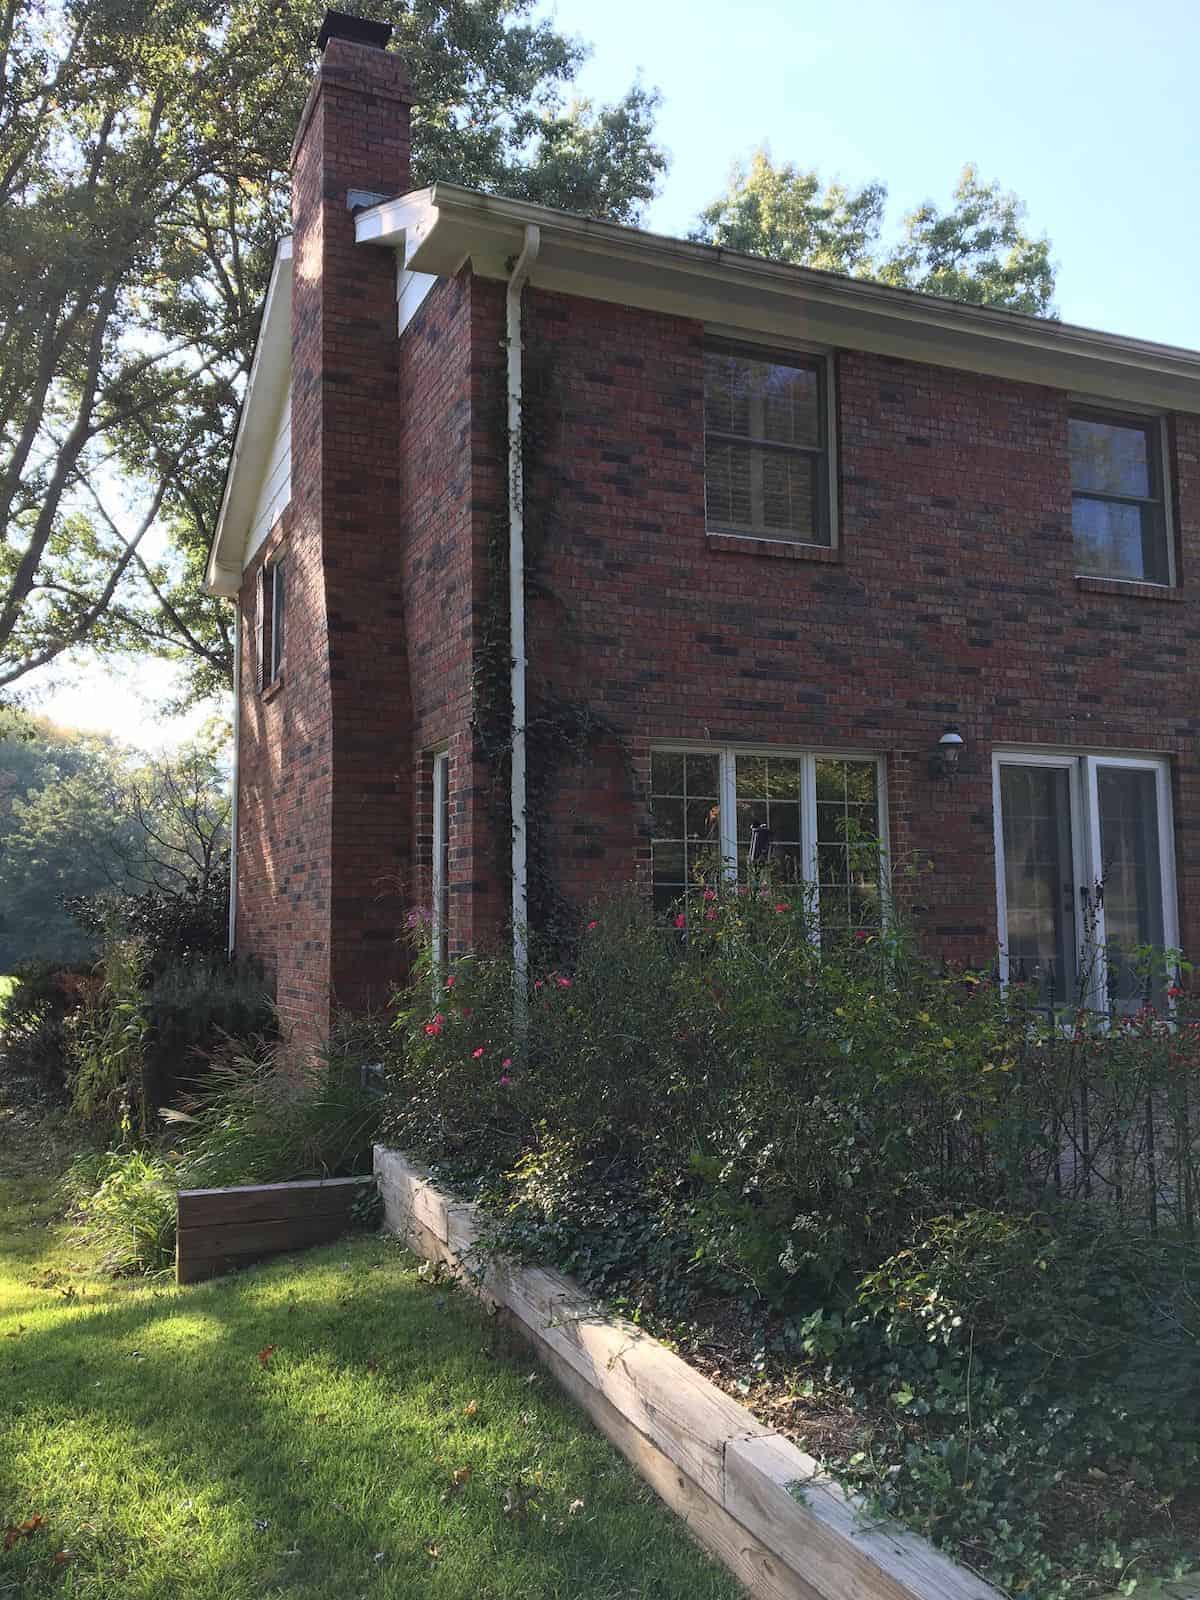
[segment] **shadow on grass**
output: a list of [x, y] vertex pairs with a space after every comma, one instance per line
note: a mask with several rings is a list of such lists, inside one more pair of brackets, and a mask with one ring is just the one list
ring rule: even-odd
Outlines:
[[0, 1558], [0, 1597], [57, 1593], [96, 1600], [262, 1600], [266, 1597], [460, 1597], [464, 1600], [726, 1600], [740, 1591], [690, 1545], [685, 1533], [517, 1344], [466, 1295], [419, 1279], [412, 1260], [391, 1240], [373, 1238], [328, 1248], [196, 1288], [113, 1293], [100, 1304], [65, 1305], [48, 1291], [17, 1338], [0, 1340], [0, 1518], [15, 1523], [42, 1514], [47, 1523]]

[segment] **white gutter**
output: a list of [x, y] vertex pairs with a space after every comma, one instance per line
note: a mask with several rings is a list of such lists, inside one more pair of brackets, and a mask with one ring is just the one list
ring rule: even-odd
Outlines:
[[233, 763], [230, 820], [229, 916], [227, 953], [232, 958], [235, 954], [238, 893], [237, 864], [239, 780], [240, 772], [240, 708], [242, 625], [240, 599], [236, 603], [234, 645], [233, 688], [234, 703], [233, 716]]
[[539, 226], [529, 223], [524, 230], [523, 248], [509, 278], [506, 296], [507, 416], [509, 463], [509, 584], [512, 724], [511, 735], [512, 910], [514, 974], [514, 1020], [518, 1033], [523, 1029], [528, 997], [528, 913], [526, 727], [526, 661], [522, 393], [523, 362], [521, 294], [539, 253], [541, 238]]

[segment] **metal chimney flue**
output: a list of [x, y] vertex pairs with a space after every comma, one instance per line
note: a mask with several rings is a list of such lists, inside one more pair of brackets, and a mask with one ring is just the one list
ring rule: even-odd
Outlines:
[[338, 11], [328, 9], [316, 39], [318, 50], [323, 51], [330, 40], [337, 38], [383, 50], [388, 46], [393, 30], [391, 23], [374, 21]]

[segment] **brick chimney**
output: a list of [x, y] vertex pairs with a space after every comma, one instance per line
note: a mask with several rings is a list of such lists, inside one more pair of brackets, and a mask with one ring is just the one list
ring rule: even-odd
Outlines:
[[410, 870], [411, 713], [399, 565], [398, 384], [395, 270], [390, 253], [355, 247], [353, 205], [363, 194], [391, 197], [410, 188], [410, 84], [403, 62], [386, 51], [391, 27], [330, 11], [318, 36], [321, 58], [292, 151], [293, 271], [292, 338], [292, 504], [286, 549], [288, 622], [281, 779], [290, 787], [288, 807], [292, 948], [278, 950], [277, 981], [281, 1012], [301, 1038], [318, 1039], [327, 1031], [331, 1005], [360, 1009], [384, 1004], [404, 968], [403, 907]]

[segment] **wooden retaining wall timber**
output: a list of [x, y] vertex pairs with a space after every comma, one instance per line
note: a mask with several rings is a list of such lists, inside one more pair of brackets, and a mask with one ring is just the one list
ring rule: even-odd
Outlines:
[[387, 1226], [424, 1258], [442, 1262], [489, 1303], [503, 1310], [563, 1386], [673, 1510], [683, 1518], [695, 1538], [728, 1568], [757, 1600], [1002, 1600], [996, 1590], [902, 1527], [876, 1521], [807, 1454], [768, 1427], [634, 1324], [606, 1315], [569, 1277], [543, 1268], [469, 1260], [480, 1235], [474, 1206], [454, 1201], [436, 1188], [424, 1170], [395, 1151], [375, 1146], [375, 1165]]
[[177, 1202], [176, 1282], [182, 1284], [196, 1282], [277, 1253], [333, 1241], [349, 1229], [354, 1201], [371, 1177], [351, 1177], [210, 1189], [181, 1190]]

